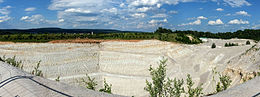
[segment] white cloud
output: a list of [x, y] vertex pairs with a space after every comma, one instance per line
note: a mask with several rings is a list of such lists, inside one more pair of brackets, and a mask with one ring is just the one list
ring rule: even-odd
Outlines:
[[90, 13], [92, 12], [88, 10], [84, 10], [80, 8], [70, 8], [68, 9], [67, 9], [63, 12], [74, 13]]
[[199, 16], [199, 17], [196, 18], [200, 20], [207, 19], [209, 19], [203, 16]]
[[100, 12], [104, 12], [117, 13], [118, 12], [117, 8], [110, 8], [108, 9], [104, 9]]
[[[191, 2], [213, 2], [210, 0], [51, 0], [51, 4], [49, 5], [48, 9], [52, 10], [56, 10], [58, 12], [57, 17], [58, 17], [57, 22], [61, 19], [64, 19], [63, 24], [67, 24], [69, 28], [70, 27], [74, 25], [77, 25], [74, 27], [79, 27], [83, 25], [82, 27], [86, 27], [86, 26], [94, 28], [95, 27], [104, 27], [111, 28], [115, 27], [116, 23], [118, 28], [130, 28], [134, 26], [137, 27], [138, 23], [143, 22], [144, 24], [159, 23], [164, 23], [163, 20], [157, 20], [154, 18], [163, 18], [161, 19], [167, 18], [171, 14], [176, 14], [179, 12], [174, 10], [170, 11], [166, 9], [162, 8], [162, 6], [167, 5], [175, 5], [180, 3]], [[194, 25], [201, 23], [202, 19], [207, 19], [207, 17], [202, 16], [200, 17], [195, 17], [194, 20]], [[234, 2], [229, 4], [240, 4], [235, 1]], [[226, 2], [231, 2], [230, 0], [226, 0]], [[111, 25], [111, 22], [113, 22], [113, 25]], [[164, 13], [165, 14], [160, 14], [160, 13]], [[223, 0], [220, 1], [222, 1], [223, 4]], [[90, 26], [87, 25], [92, 25]]]
[[251, 28], [256, 29], [260, 29], [260, 24], [256, 25], [255, 25]]
[[232, 7], [240, 7], [246, 5], [247, 6], [251, 6], [251, 4], [245, 0], [224, 0], [224, 2], [225, 2], [231, 6]]
[[225, 10], [221, 8], [217, 8], [216, 11], [223, 11]]
[[196, 21], [184, 24], [179, 25], [177, 26], [181, 26], [194, 25], [201, 25], [201, 21], [202, 20], [198, 19]]
[[243, 21], [242, 19], [238, 20], [239, 19], [235, 19], [230, 21], [229, 20], [228, 24], [249, 24], [249, 21]]
[[152, 7], [141, 7], [143, 8], [139, 8], [135, 11], [142, 12], [147, 12], [147, 11], [152, 9]]
[[30, 16], [24, 16], [19, 20], [27, 20], [29, 17]]
[[0, 16], [0, 23], [7, 21], [11, 19], [12, 18], [6, 15], [4, 16]]
[[145, 13], [134, 13], [136, 14], [132, 14], [131, 16], [137, 18], [143, 18], [147, 16]]
[[178, 11], [172, 10], [167, 13], [171, 14], [178, 14]]
[[45, 16], [43, 16], [39, 14], [35, 14], [37, 15], [28, 16], [24, 16], [19, 20], [29, 22], [33, 24], [37, 24], [46, 23], [46, 21], [44, 17]]
[[164, 18], [168, 16], [167, 14], [157, 14], [155, 15], [150, 17], [155, 18]]
[[252, 16], [245, 11], [239, 11], [238, 13], [237, 11], [235, 15], [239, 15], [248, 16]]
[[211, 25], [220, 25], [224, 24], [221, 19], [217, 19], [216, 21], [209, 21], [208, 24]]
[[66, 20], [62, 19], [59, 19], [58, 22], [64, 22]]
[[163, 23], [167, 23], [169, 21], [167, 19], [159, 20], [154, 20], [154, 19], [148, 22], [151, 24]]
[[132, 2], [131, 2], [130, 6], [137, 6], [148, 5], [152, 6], [153, 5], [159, 4], [160, 0], [136, 0]]
[[188, 18], [188, 20], [204, 20], [209, 19], [207, 17], [203, 16], [200, 16], [196, 17]]
[[7, 21], [11, 19], [11, 17], [9, 17], [10, 11], [8, 10], [12, 7], [11, 6], [7, 6], [0, 9], [0, 23]]
[[121, 2], [120, 7], [124, 7], [125, 5], [126, 4], [122, 3]]
[[8, 10], [12, 7], [11, 6], [7, 6], [0, 9], [0, 14], [7, 15], [11, 12]]
[[30, 12], [31, 11], [35, 11], [37, 9], [34, 7], [28, 7], [30, 8], [26, 8], [24, 11]]

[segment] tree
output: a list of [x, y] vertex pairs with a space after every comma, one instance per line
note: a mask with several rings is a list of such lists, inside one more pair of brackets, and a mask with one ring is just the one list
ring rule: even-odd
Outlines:
[[[172, 80], [168, 78], [168, 80], [164, 86], [166, 87], [164, 87], [165, 91], [164, 95], [165, 94], [164, 96], [167, 97], [169, 96], [170, 97], [180, 97], [182, 93], [185, 93], [184, 86], [183, 88], [184, 80], [183, 79], [179, 80], [179, 78], [177, 81], [176, 77], [174, 80]], [[173, 86], [172, 84], [173, 81]]]
[[229, 76], [225, 75], [224, 76], [220, 74], [219, 75], [220, 82], [218, 82], [216, 88], [216, 92], [219, 92], [225, 90], [230, 86], [232, 81]]
[[202, 93], [203, 88], [202, 87], [201, 88], [202, 84], [195, 88], [192, 88], [194, 84], [194, 82], [193, 82], [191, 77], [188, 73], [187, 77], [186, 82], [187, 80], [188, 93], [186, 93], [190, 96], [188, 97], [201, 97], [199, 96], [204, 93]]
[[246, 41], [246, 45], [250, 45], [250, 41]]
[[150, 66], [149, 70], [150, 72], [151, 77], [152, 75], [152, 81], [153, 79], [152, 83], [147, 81], [146, 79], [146, 85], [147, 85], [144, 89], [149, 92], [150, 96], [153, 97], [162, 97], [164, 92], [163, 89], [164, 91], [164, 86], [167, 86], [165, 85], [164, 85], [166, 81], [165, 79], [166, 75], [166, 65], [167, 59], [162, 59], [164, 60], [160, 60], [160, 63], [158, 68], [154, 69]]
[[216, 44], [214, 42], [211, 47], [211, 48], [215, 49], [213, 48], [216, 48]]
[[228, 43], [225, 43], [225, 47], [228, 47], [229, 46]]
[[[149, 70], [152, 77], [152, 82], [148, 82], [146, 79], [146, 86], [144, 89], [149, 92], [150, 96], [151, 97], [180, 97], [182, 93], [183, 95], [185, 92], [184, 87], [183, 88], [184, 81], [182, 78], [181, 80], [174, 78], [176, 79], [172, 80], [169, 78], [166, 79], [166, 65], [167, 59], [162, 59], [164, 60], [160, 60], [160, 62], [159, 67], [155, 68], [155, 69], [150, 66]], [[201, 89], [202, 84], [195, 88], [193, 88], [194, 83], [191, 78], [190, 75], [188, 75], [187, 82], [188, 93], [185, 93], [190, 96], [188, 97], [197, 97], [201, 96], [203, 87]]]

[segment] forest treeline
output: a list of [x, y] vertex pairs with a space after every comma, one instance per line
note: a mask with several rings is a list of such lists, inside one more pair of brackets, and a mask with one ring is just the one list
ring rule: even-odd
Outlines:
[[119, 32], [111, 33], [51, 33], [47, 32], [43, 33], [15, 33], [9, 32], [1, 33], [0, 31], [0, 41], [4, 41], [21, 42], [48, 42], [54, 40], [58, 40], [77, 39], [113, 39], [132, 40], [146, 40], [155, 39], [163, 41], [175, 42], [189, 44], [196, 44], [201, 43], [201, 40], [199, 38], [192, 35], [181, 33], [162, 33], [134, 32], [127, 32], [117, 33]]
[[23, 32], [10, 32], [6, 31], [2, 32], [0, 30], [0, 41], [24, 42], [48, 42], [53, 40], [57, 40], [78, 39], [113, 39], [132, 40], [142, 40], [155, 39], [163, 41], [175, 42], [189, 44], [197, 44], [202, 42], [199, 38], [203, 37], [208, 38], [227, 39], [236, 38], [247, 39], [260, 40], [260, 30], [247, 29], [243, 30], [239, 30], [235, 32], [216, 33], [206, 32], [193, 31], [189, 30], [185, 31], [178, 31], [180, 30], [173, 31], [170, 29], [159, 27], [156, 31], [152, 32], [115, 32], [101, 33], [97, 32], [91, 33], [93, 32], [72, 33], [67, 33], [61, 32], [59, 33], [56, 29], [56, 33], [50, 32], [33, 33]]
[[224, 39], [238, 38], [243, 39], [251, 39], [259, 41], [260, 39], [260, 29], [250, 29], [240, 30], [233, 32], [226, 32], [220, 33], [222, 32], [216, 33], [207, 32], [193, 31], [189, 30], [185, 31], [178, 31], [180, 30], [172, 31], [172, 30], [160, 27], [157, 29], [157, 33], [177, 33], [190, 34], [197, 37], [211, 38]]

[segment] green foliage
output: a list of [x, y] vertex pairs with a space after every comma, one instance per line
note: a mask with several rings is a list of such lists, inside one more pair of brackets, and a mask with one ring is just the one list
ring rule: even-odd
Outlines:
[[150, 72], [150, 74], [152, 77], [153, 82], [152, 83], [147, 81], [146, 79], [146, 82], [147, 86], [145, 88], [146, 91], [148, 91], [151, 97], [162, 97], [164, 92], [163, 89], [165, 85], [163, 84], [167, 81], [165, 80], [166, 74], [166, 65], [167, 59], [162, 59], [164, 60], [160, 60], [160, 63], [158, 68], [154, 69], [150, 66], [149, 70]]
[[58, 82], [60, 81], [60, 76], [59, 76], [54, 80]]
[[23, 69], [22, 61], [16, 61], [16, 56], [14, 56], [11, 58], [7, 58], [4, 56], [2, 57], [0, 57], [0, 61], [5, 62], [13, 66], [18, 68]]
[[203, 88], [202, 87], [201, 88], [202, 84], [195, 88], [192, 88], [194, 84], [194, 82], [193, 82], [191, 77], [188, 73], [187, 77], [186, 82], [187, 80], [188, 93], [187, 93], [189, 97], [198, 97], [203, 94], [202, 92]]
[[238, 43], [225, 43], [225, 47], [238, 46], [239, 46]]
[[97, 81], [96, 83], [95, 78], [92, 78], [91, 80], [90, 75], [89, 77], [86, 73], [86, 75], [88, 79], [86, 82], [85, 79], [82, 78], [82, 82], [83, 82], [87, 85], [86, 88], [93, 90], [95, 90], [97, 85]]
[[219, 74], [219, 76], [220, 82], [217, 83], [216, 90], [217, 93], [221, 91], [225, 90], [230, 86], [232, 81], [229, 76], [225, 75], [223, 75]]
[[108, 84], [104, 78], [104, 88], [103, 88], [98, 91], [103, 92], [105, 92], [111, 94], [112, 94], [111, 88], [112, 86], [112, 84], [108, 85]]
[[188, 35], [193, 37], [193, 40], [190, 40], [187, 36], [187, 34], [179, 33], [174, 33], [172, 30], [160, 27], [154, 32], [156, 33], [139, 33], [135, 32], [115, 33], [96, 33], [92, 35], [93, 34], [83, 33], [74, 33], [76, 34], [68, 33], [40, 33], [36, 34], [20, 33], [3, 33], [0, 37], [0, 41], [4, 41], [21, 42], [48, 42], [54, 40], [58, 40], [77, 39], [118, 39], [129, 40], [133, 39], [138, 40], [151, 39], [155, 39], [163, 41], [175, 42], [189, 44], [196, 44], [201, 43], [201, 40], [197, 37], [193, 35], [190, 34]]
[[41, 70], [39, 70], [40, 64], [41, 61], [38, 62], [36, 67], [34, 67], [34, 70], [30, 73], [36, 76], [40, 76], [43, 77], [43, 74]]
[[[180, 97], [182, 93], [185, 93], [184, 86], [183, 88], [184, 80], [183, 79], [179, 80], [179, 78], [177, 81], [176, 77], [174, 80], [172, 80], [168, 78], [168, 80], [164, 86], [165, 93], [164, 94], [165, 97]], [[173, 81], [173, 86], [172, 84]]]
[[190, 34], [195, 36], [198, 37], [214, 38], [219, 39], [230, 39], [232, 38], [247, 39], [260, 40], [260, 31], [258, 28], [257, 30], [251, 29], [244, 29], [246, 30], [241, 31], [243, 30], [239, 30], [235, 32], [221, 32], [217, 33], [205, 32], [193, 31], [189, 30], [185, 31], [177, 31], [177, 30], [172, 33], [177, 33]]
[[153, 33], [172, 33], [174, 32], [170, 29], [168, 29], [160, 27]]
[[[164, 60], [160, 60], [160, 62], [159, 67], [158, 67], [155, 69], [150, 66], [149, 70], [152, 77], [152, 82], [150, 82], [146, 80], [146, 86], [144, 89], [149, 92], [150, 96], [151, 97], [180, 97], [183, 93], [184, 95], [185, 91], [183, 85], [184, 85], [184, 81], [182, 78], [181, 80], [174, 78], [176, 79], [172, 80], [169, 78], [166, 79], [166, 65], [167, 59], [162, 59]], [[201, 96], [202, 92], [202, 87], [201, 89], [202, 83], [199, 87], [193, 88], [194, 83], [191, 78], [190, 75], [188, 75], [187, 82], [188, 93], [187, 93], [189, 96], [190, 97], [197, 97]]]
[[246, 41], [246, 45], [250, 45], [251, 44], [250, 41]]
[[216, 44], [214, 42], [211, 47], [211, 48], [215, 49], [213, 48], [216, 48]]

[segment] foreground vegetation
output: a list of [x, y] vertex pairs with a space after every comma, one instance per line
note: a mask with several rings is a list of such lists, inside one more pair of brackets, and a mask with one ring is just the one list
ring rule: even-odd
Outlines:
[[[4, 56], [2, 57], [0, 57], [0, 61], [3, 62], [7, 63], [13, 66], [14, 67], [18, 68], [22, 70], [23, 70], [23, 67], [21, 59], [20, 61], [17, 61], [16, 56], [10, 57], [12, 58], [7, 58]], [[31, 73], [32, 75], [44, 77], [43, 76], [42, 70], [39, 69], [40, 65], [40, 62], [42, 61], [39, 61], [36, 66], [35, 68], [34, 66], [34, 69]]]
[[[150, 74], [152, 77], [152, 82], [150, 82], [146, 80], [146, 86], [144, 89], [149, 93], [150, 97], [178, 97], [182, 96], [189, 97], [198, 97], [203, 96], [202, 89], [203, 91], [202, 85], [204, 84], [201, 84], [196, 87], [193, 85], [195, 84], [192, 79], [189, 73], [187, 76], [186, 83], [186, 85], [184, 85], [184, 80], [182, 79], [178, 79], [174, 78], [174, 80], [170, 79], [171, 78], [166, 78], [166, 66], [167, 59], [162, 59], [164, 60], [160, 60], [160, 62], [159, 67], [155, 68], [155, 69], [151, 67], [149, 68]], [[220, 73], [213, 70], [213, 74], [218, 74], [219, 82], [217, 82], [216, 89], [216, 91], [210, 94], [205, 94], [208, 95], [212, 95], [227, 89], [231, 84], [232, 81], [229, 76], [220, 74]], [[213, 75], [213, 79], [215, 83], [216, 81]]]
[[[95, 78], [91, 78], [90, 76], [86, 75], [87, 76], [87, 80], [86, 80], [82, 78], [82, 82], [87, 86], [85, 87], [92, 90], [96, 90], [96, 86], [98, 85], [96, 81], [95, 82]], [[104, 84], [103, 88], [99, 89], [99, 92], [103, 92], [107, 93], [112, 94], [112, 84], [109, 85], [106, 81], [106, 79], [104, 79]]]
[[[215, 76], [213, 74], [213, 82], [217, 83], [216, 86], [215, 92], [214, 92], [210, 94], [203, 94], [203, 90], [202, 85], [204, 84], [200, 84], [194, 87], [195, 83], [190, 74], [187, 74], [187, 77], [185, 82], [184, 79], [180, 79], [174, 78], [174, 80], [170, 79], [171, 78], [166, 78], [166, 65], [167, 59], [162, 59], [164, 60], [160, 60], [159, 66], [156, 68], [152, 68], [151, 65], [149, 69], [152, 79], [152, 83], [147, 80], [146, 81], [146, 87], [143, 89], [145, 90], [149, 93], [150, 97], [178, 97], [182, 96], [189, 97], [198, 97], [206, 95], [212, 95], [225, 90], [229, 87], [230, 87], [232, 81], [230, 77], [226, 75], [222, 75], [220, 72], [216, 72], [216, 68], [212, 69], [212, 73], [219, 77], [218, 82], [215, 80]], [[0, 56], [0, 61], [5, 62], [15, 67], [22, 69], [24, 65], [21, 65], [22, 61], [16, 61], [16, 57], [15, 56], [11, 58], [7, 58], [5, 56], [1, 57]], [[96, 90], [96, 86], [98, 85], [94, 78], [92, 78], [87, 75], [85, 76], [87, 76], [87, 80], [86, 80], [82, 78], [82, 82], [87, 86], [85, 87], [92, 90]], [[112, 93], [112, 84], [108, 84], [104, 78], [104, 83], [103, 88], [99, 89], [100, 92]], [[41, 70], [39, 70], [40, 62], [42, 61], [39, 61], [34, 69], [31, 73], [32, 74], [36, 76], [40, 76], [43, 77], [43, 74]], [[55, 79], [56, 81], [60, 81], [60, 76], [57, 77], [59, 78]], [[258, 77], [260, 75], [259, 71], [258, 73]]]

